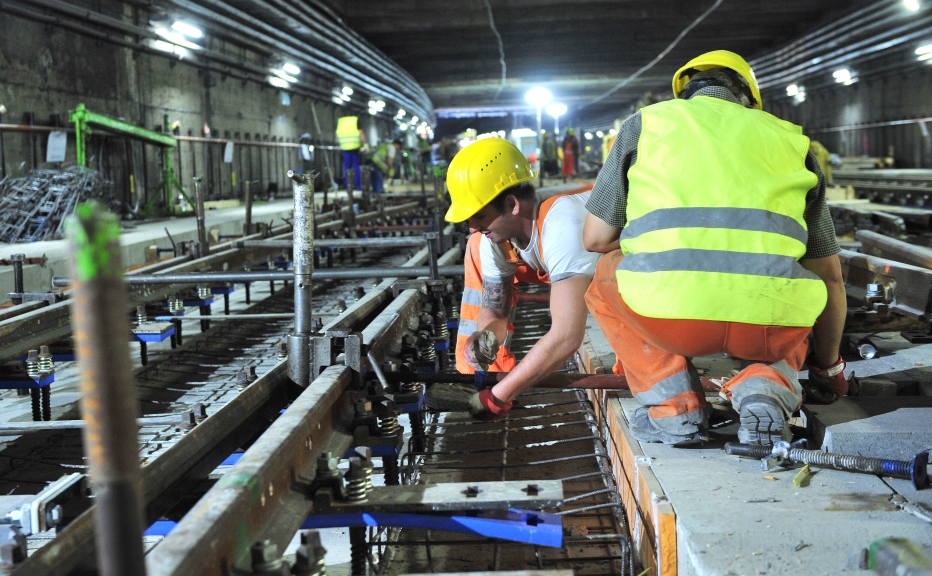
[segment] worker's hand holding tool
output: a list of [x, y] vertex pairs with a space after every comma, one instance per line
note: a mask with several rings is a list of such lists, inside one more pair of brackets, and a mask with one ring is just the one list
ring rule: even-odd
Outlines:
[[[808, 383], [803, 384], [806, 394], [806, 402], [822, 404], [832, 404], [849, 393], [849, 381], [844, 374], [846, 363], [840, 357], [837, 363], [823, 369], [813, 365], [809, 365], [809, 376]], [[851, 391], [854, 396], [857, 392], [856, 385]]]
[[489, 366], [495, 362], [497, 358], [500, 346], [496, 335], [491, 330], [483, 330], [475, 332], [468, 337], [464, 351], [464, 358], [469, 365], [478, 370], [487, 371]]
[[497, 398], [492, 392], [492, 388], [486, 388], [473, 395], [470, 399], [470, 413], [473, 418], [484, 420], [496, 420], [503, 417], [513, 407], [513, 402], [504, 402]]

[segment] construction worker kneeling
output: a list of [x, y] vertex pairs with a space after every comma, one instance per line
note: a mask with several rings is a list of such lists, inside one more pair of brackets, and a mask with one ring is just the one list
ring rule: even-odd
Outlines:
[[[619, 358], [634, 396], [641, 405], [632, 418], [631, 432], [639, 441], [684, 444], [705, 439], [710, 408], [689, 358], [723, 352], [753, 362], [721, 388], [740, 415], [739, 441], [766, 444], [789, 437], [788, 418], [806, 400], [831, 403], [850, 391], [839, 349], [846, 311], [846, 299], [834, 229], [825, 200], [825, 181], [801, 128], [762, 111], [760, 93], [750, 66], [738, 54], [716, 50], [693, 59], [674, 74], [674, 99], [643, 108], [624, 122], [587, 203], [584, 243], [587, 249], [604, 253], [585, 300]], [[814, 337], [809, 362], [809, 387], [804, 391], [796, 375], [808, 357], [810, 331]]]
[[[490, 138], [477, 141], [460, 151], [452, 160], [447, 175], [447, 185], [453, 202], [445, 218], [451, 222], [468, 221], [471, 232], [465, 258], [465, 281], [456, 351], [457, 367], [460, 372], [471, 373], [478, 369], [511, 372], [501, 382], [476, 394], [471, 403], [473, 416], [480, 418], [498, 418], [508, 412], [515, 397], [564, 364], [582, 344], [587, 314], [584, 298], [600, 255], [586, 251], [582, 242], [582, 230], [591, 184], [577, 184], [536, 191], [531, 182], [535, 177], [526, 158], [513, 144], [504, 139]], [[530, 350], [518, 366], [510, 350], [518, 281], [551, 285], [550, 306], [553, 326]]]

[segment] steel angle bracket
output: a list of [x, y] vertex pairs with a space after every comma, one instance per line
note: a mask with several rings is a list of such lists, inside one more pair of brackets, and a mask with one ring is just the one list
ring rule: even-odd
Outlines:
[[335, 527], [348, 527], [385, 526], [465, 533], [511, 541], [557, 548], [562, 547], [562, 516], [540, 512], [517, 509], [510, 509], [506, 511], [495, 510], [475, 512], [469, 515], [415, 514], [388, 512], [365, 512], [315, 515], [308, 517], [301, 529], [311, 529]]

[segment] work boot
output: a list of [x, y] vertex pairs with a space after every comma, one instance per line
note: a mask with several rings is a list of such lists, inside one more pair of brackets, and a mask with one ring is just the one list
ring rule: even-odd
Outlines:
[[635, 411], [630, 423], [629, 429], [631, 433], [638, 441], [648, 443], [662, 443], [670, 445], [682, 445], [703, 442], [709, 440], [704, 423], [695, 425], [696, 431], [684, 434], [676, 434], [666, 431], [650, 418], [648, 408], [640, 407]]
[[783, 440], [790, 441], [792, 437], [783, 406], [776, 399], [763, 395], [751, 395], [741, 400], [740, 413], [740, 426], [738, 432], [738, 439], [742, 443], [758, 444], [772, 446], [776, 441]]

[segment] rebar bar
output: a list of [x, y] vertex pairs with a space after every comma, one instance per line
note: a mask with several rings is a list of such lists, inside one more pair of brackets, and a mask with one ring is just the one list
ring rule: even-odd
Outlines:
[[140, 488], [139, 447], [136, 421], [138, 408], [126, 334], [127, 295], [122, 283], [122, 269], [118, 220], [97, 204], [92, 202], [78, 207], [68, 226], [68, 232], [75, 297], [72, 301], [72, 315], [80, 375], [81, 411], [85, 421], [84, 446], [95, 496], [98, 568], [101, 576], [144, 576]]

